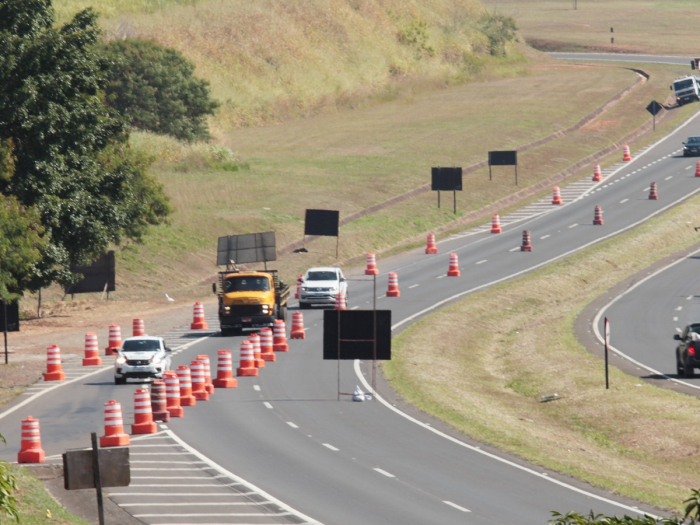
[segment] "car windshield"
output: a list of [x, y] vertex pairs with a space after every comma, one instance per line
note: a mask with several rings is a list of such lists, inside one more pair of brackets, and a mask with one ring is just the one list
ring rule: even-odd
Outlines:
[[674, 83], [674, 87], [677, 91], [678, 90], [689, 88], [692, 86], [693, 82], [690, 78], [685, 80], [679, 81]]
[[686, 143], [689, 144], [700, 144], [700, 136], [691, 136], [690, 138], [689, 136]]
[[150, 339], [148, 340], [128, 340], [123, 343], [122, 351], [127, 352], [157, 351], [161, 348], [159, 340]]
[[326, 281], [337, 280], [337, 274], [332, 271], [309, 271], [306, 281]]
[[269, 279], [263, 277], [239, 276], [237, 277], [233, 277], [226, 280], [224, 289], [226, 293], [232, 292], [253, 291], [270, 291]]

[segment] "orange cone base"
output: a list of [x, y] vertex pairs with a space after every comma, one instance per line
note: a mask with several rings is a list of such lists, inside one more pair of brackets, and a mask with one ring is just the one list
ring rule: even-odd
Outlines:
[[214, 392], [214, 385], [212, 384], [208, 384], [205, 386], [205, 390], [206, 390], [208, 394], [213, 394]]
[[62, 371], [55, 371], [57, 372], [43, 373], [44, 380], [47, 381], [61, 381], [65, 380], [65, 373]]
[[602, 176], [598, 177], [594, 176], [592, 179], [592, 181], [598, 182], [603, 180]]
[[251, 368], [238, 368], [237, 371], [237, 376], [258, 376], [258, 369], [253, 367], [249, 367]]
[[521, 251], [526, 252], [532, 252], [533, 250], [532, 246], [530, 245], [526, 245], [528, 246], [521, 246]]
[[219, 379], [218, 378], [213, 380], [214, 387], [219, 388], [237, 388], [237, 379], [233, 378], [229, 378]]
[[436, 248], [426, 248], [425, 253], [428, 254], [436, 254], [438, 253], [438, 249]]
[[502, 233], [502, 231], [500, 227], [496, 228], [492, 228], [491, 231], [492, 234], [498, 233]]
[[631, 155], [624, 155], [623, 157], [623, 161], [626, 162], [631, 161], [632, 159]]
[[104, 436], [100, 437], [100, 447], [111, 447], [128, 446], [130, 443], [129, 434], [118, 434], [116, 435], [108, 436]]
[[603, 220], [601, 219], [599, 220], [594, 220], [593, 223], [595, 225], [603, 225]]
[[83, 366], [98, 366], [102, 365], [102, 361], [100, 357], [94, 357], [90, 358], [84, 358], [82, 361]]
[[459, 270], [451, 270], [446, 274], [449, 276], [459, 276], [461, 275]]
[[285, 344], [274, 344], [273, 347], [273, 351], [278, 352], [285, 352], [289, 351], [289, 349], [288, 344], [284, 343]]
[[193, 396], [187, 396], [185, 397], [181, 396], [180, 401], [181, 406], [196, 406], [196, 398]]
[[386, 296], [389, 297], [399, 297], [400, 295], [400, 291], [396, 290], [397, 291], [387, 291]]
[[166, 408], [166, 410], [165, 411], [159, 412], [153, 412], [153, 417], [154, 421], [158, 421], [167, 423], [170, 419], [170, 415]]
[[183, 407], [168, 407], [167, 409], [169, 413], [170, 417], [176, 418], [180, 418], [184, 417], [184, 412], [182, 408]]
[[658, 200], [658, 195], [650, 195], [649, 198], [649, 200]]
[[556, 199], [553, 199], [552, 204], [555, 205], [561, 205], [563, 204], [563, 200], [560, 198]]
[[45, 459], [45, 453], [43, 449], [39, 448], [31, 449], [18, 452], [18, 463], [44, 463]]
[[379, 273], [378, 267], [373, 269], [366, 269], [365, 271], [365, 275], [378, 275]]
[[204, 321], [199, 321], [201, 322], [193, 322], [191, 325], [191, 329], [206, 329], [208, 328], [208, 324]]
[[261, 354], [262, 359], [265, 361], [271, 362], [275, 362], [276, 360], [276, 356], [272, 353], [264, 353], [266, 354]]
[[255, 361], [255, 367], [258, 368], [265, 368], [265, 361], [261, 358], [256, 358]]
[[142, 423], [138, 423], [132, 424], [132, 435], [143, 434], [152, 434], [157, 432], [157, 424], [154, 422], [146, 422]]
[[112, 348], [108, 347], [106, 348], [105, 349], [105, 356], [116, 355], [118, 352], [118, 348]]
[[[198, 392], [194, 392], [193, 394], [194, 398], [198, 401], [208, 401], [209, 399], [209, 393], [206, 391], [200, 391]], [[182, 397], [181, 399], [181, 406], [182, 404]]]
[[303, 331], [292, 331], [290, 337], [292, 339], [305, 339], [305, 331], [301, 330]]

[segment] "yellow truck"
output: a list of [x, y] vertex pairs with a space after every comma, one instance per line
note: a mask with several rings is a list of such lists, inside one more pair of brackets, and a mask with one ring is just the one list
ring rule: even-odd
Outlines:
[[236, 269], [219, 272], [218, 284], [213, 282], [213, 290], [219, 299], [219, 317], [222, 336], [240, 334], [245, 328], [254, 331], [264, 327], [274, 327], [274, 321], [278, 319], [286, 321], [287, 313], [287, 305], [290, 294], [290, 287], [280, 280], [276, 270], [245, 271]]

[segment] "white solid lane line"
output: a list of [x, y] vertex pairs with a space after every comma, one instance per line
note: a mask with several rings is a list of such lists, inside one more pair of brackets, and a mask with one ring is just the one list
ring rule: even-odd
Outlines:
[[323, 443], [323, 446], [333, 451], [339, 451], [339, 449], [329, 444], [325, 443]]
[[396, 477], [394, 475], [379, 468], [374, 468], [374, 470], [383, 475], [387, 477], [394, 478]]
[[454, 503], [445, 500], [445, 501], [442, 502], [450, 506], [463, 512], [471, 512], [470, 510], [460, 506]]

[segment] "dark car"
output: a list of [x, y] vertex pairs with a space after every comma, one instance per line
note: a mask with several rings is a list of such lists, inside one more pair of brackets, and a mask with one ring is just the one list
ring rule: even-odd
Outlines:
[[695, 323], [687, 326], [681, 334], [674, 334], [674, 340], [680, 341], [676, 349], [676, 356], [677, 372], [678, 376], [689, 377], [694, 377], [695, 373], [695, 368], [700, 368], [700, 323]]
[[683, 153], [684, 157], [692, 156], [696, 156], [700, 155], [700, 136], [689, 136], [684, 144]]

